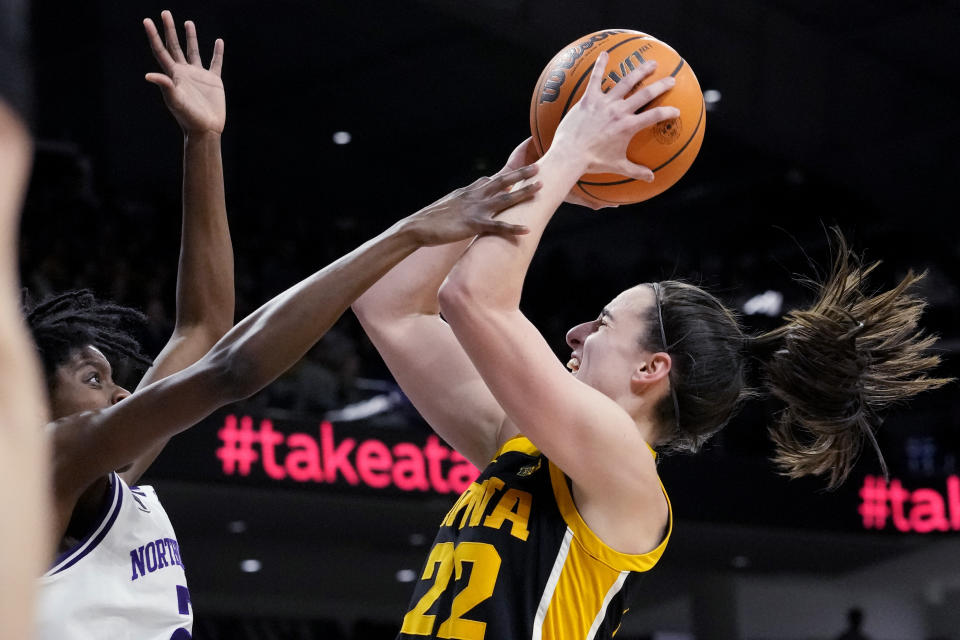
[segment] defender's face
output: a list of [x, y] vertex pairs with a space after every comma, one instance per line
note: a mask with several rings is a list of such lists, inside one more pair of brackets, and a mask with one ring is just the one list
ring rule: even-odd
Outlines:
[[573, 351], [567, 366], [577, 378], [614, 399], [630, 391], [631, 376], [650, 354], [640, 347], [640, 338], [646, 334], [646, 323], [643, 319], [655, 301], [651, 286], [641, 285], [624, 291], [607, 305], [596, 320], [578, 325], [567, 333], [567, 342]]
[[91, 344], [73, 352], [68, 360], [56, 368], [51, 396], [51, 409], [54, 420], [80, 412], [107, 408], [129, 396], [130, 392], [114, 383], [112, 376], [112, 367], [102, 352]]

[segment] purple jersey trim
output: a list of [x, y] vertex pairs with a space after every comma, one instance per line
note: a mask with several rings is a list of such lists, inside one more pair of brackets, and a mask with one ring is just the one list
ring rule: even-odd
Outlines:
[[116, 473], [111, 473], [110, 478], [112, 493], [112, 497], [99, 520], [99, 525], [92, 530], [85, 538], [72, 548], [60, 554], [55, 561], [52, 567], [45, 575], [51, 576], [66, 570], [94, 550], [107, 534], [118, 517], [122, 503], [122, 482]]

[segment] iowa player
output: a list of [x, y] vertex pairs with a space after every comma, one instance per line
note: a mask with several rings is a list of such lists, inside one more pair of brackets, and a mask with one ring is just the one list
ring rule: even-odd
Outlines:
[[474, 484], [462, 494], [442, 522], [409, 610], [402, 622], [401, 636], [477, 639], [511, 637], [572, 638], [608, 638], [617, 630], [635, 585], [642, 573], [654, 567], [669, 541], [669, 519], [657, 545], [644, 553], [622, 553], [610, 546], [587, 525], [574, 500], [568, 477], [557, 465], [545, 457], [527, 437], [517, 436], [503, 445]]
[[[434, 430], [484, 471], [444, 518], [402, 623], [401, 639], [456, 638], [463, 640], [610, 638], [618, 628], [639, 575], [655, 566], [671, 537], [671, 507], [658, 477], [652, 448], [693, 451], [725, 425], [752, 391], [745, 383], [746, 362], [755, 354], [767, 353], [774, 393], [791, 401], [777, 430], [780, 463], [790, 475], [828, 472], [834, 485], [846, 476], [864, 438], [876, 428], [870, 411], [943, 382], [922, 375], [937, 360], [919, 355], [932, 341], [919, 337], [914, 327], [923, 302], [903, 293], [918, 278], [911, 275], [892, 292], [870, 299], [860, 292], [864, 273], [841, 244], [835, 267], [812, 310], [789, 318], [784, 328], [755, 338], [744, 335], [731, 312], [704, 290], [678, 282], [644, 283], [621, 293], [591, 321], [573, 328], [566, 337], [572, 352], [566, 370], [519, 308], [521, 290], [532, 256], [547, 223], [582, 174], [610, 172], [650, 181], [654, 172], [626, 160], [626, 144], [636, 131], [677, 115], [670, 106], [639, 110], [672, 86], [669, 77], [626, 95], [652, 68], [648, 62], [604, 94], [599, 88], [607, 54], [600, 55], [583, 98], [565, 117], [548, 152], [537, 162], [542, 188], [533, 199], [502, 213], [503, 220], [528, 226], [531, 233], [515, 238], [480, 236], [471, 243], [418, 250], [354, 303], [355, 312], [401, 386]], [[529, 140], [515, 151], [508, 168], [529, 157]], [[895, 376], [884, 377], [883, 359], [902, 362]], [[867, 348], [878, 369], [863, 369]], [[575, 304], [579, 293], [571, 288], [564, 303]], [[812, 436], [798, 440], [797, 428]]]
[[[537, 331], [517, 309], [521, 283], [545, 222], [571, 189], [570, 170], [562, 174], [544, 160], [540, 174], [544, 187], [532, 201], [502, 214], [531, 228], [532, 233], [498, 245], [483, 237], [469, 244], [422, 249], [395, 268], [352, 306], [370, 337], [413, 404], [440, 435], [484, 471], [444, 518], [402, 625], [401, 638], [608, 638], [617, 628], [637, 578], [656, 564], [669, 541], [671, 522], [669, 502], [657, 475], [654, 453], [647, 443], [658, 443], [660, 426], [651, 409], [661, 397], [668, 397], [670, 357], [660, 348], [638, 349], [636, 340], [646, 328], [637, 310], [653, 299], [649, 287], [617, 300], [595, 321], [571, 330], [576, 376], [569, 376]], [[673, 116], [671, 107], [646, 111], [636, 128]], [[635, 109], [668, 88], [661, 82], [638, 94]], [[512, 167], [527, 150], [527, 144], [507, 164]], [[466, 277], [483, 291], [467, 289]]]

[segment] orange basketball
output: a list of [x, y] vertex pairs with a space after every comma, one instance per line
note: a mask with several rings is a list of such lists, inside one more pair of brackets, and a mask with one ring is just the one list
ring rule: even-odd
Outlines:
[[663, 192], [678, 181], [692, 164], [701, 147], [705, 126], [705, 107], [701, 90], [693, 70], [677, 52], [665, 43], [637, 30], [609, 29], [584, 36], [563, 49], [547, 64], [538, 81], [531, 101], [530, 122], [533, 142], [541, 155], [549, 148], [557, 127], [564, 116], [583, 94], [595, 61], [601, 51], [609, 51], [609, 58], [601, 88], [606, 91], [639, 64], [652, 59], [658, 62], [657, 70], [643, 80], [640, 86], [649, 84], [671, 74], [676, 80], [675, 86], [651, 102], [646, 108], [662, 105], [677, 107], [682, 114], [677, 119], [661, 122], [638, 132], [629, 143], [627, 156], [631, 161], [648, 167], [656, 174], [652, 184], [616, 174], [587, 174], [581, 177], [576, 186], [583, 196], [603, 204], [628, 204], [643, 201]]

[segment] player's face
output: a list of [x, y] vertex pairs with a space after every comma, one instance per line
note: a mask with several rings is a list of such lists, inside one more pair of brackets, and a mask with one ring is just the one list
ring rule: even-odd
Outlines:
[[114, 383], [112, 376], [112, 367], [102, 352], [91, 344], [73, 352], [68, 360], [56, 368], [51, 399], [51, 408], [54, 420], [79, 412], [106, 408], [129, 396], [130, 392]]
[[573, 351], [568, 366], [577, 378], [616, 400], [623, 395], [631, 393], [630, 386], [631, 375], [643, 364], [650, 353], [641, 347], [641, 339], [646, 333], [646, 318], [650, 308], [655, 302], [652, 287], [641, 285], [623, 292], [605, 307], [597, 319], [574, 327], [567, 333], [567, 342]]

